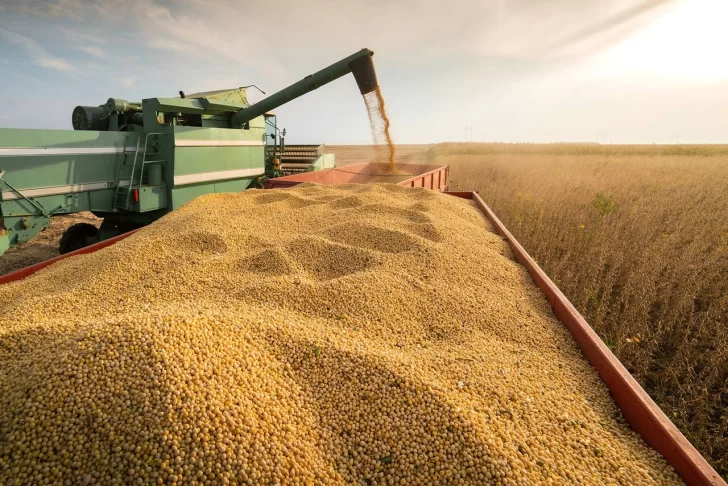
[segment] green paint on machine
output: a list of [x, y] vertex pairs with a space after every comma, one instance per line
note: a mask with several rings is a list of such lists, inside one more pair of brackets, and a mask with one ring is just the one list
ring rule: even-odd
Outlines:
[[10, 247], [30, 239], [49, 225], [51, 216], [89, 210], [105, 220], [96, 238], [100, 240], [148, 224], [199, 195], [215, 192], [234, 192], [262, 186], [265, 180], [294, 172], [326, 169], [334, 166], [333, 154], [324, 154], [318, 146], [293, 146], [297, 155], [302, 150], [313, 155], [294, 164], [280, 163], [296, 157], [288, 150], [271, 110], [352, 72], [361, 91], [364, 95], [378, 87], [370, 50], [363, 49], [252, 105], [247, 102], [246, 87], [185, 95], [180, 91], [180, 98], [151, 98], [136, 102], [111, 98], [99, 106], [77, 106], [72, 113], [73, 131], [51, 130], [0, 129], [0, 255]]

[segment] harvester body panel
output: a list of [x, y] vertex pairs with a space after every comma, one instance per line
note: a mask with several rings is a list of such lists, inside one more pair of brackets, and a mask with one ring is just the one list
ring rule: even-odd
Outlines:
[[112, 208], [116, 182], [116, 169], [126, 158], [133, 157], [139, 135], [133, 132], [117, 132], [7, 129], [0, 131], [0, 169], [4, 172], [0, 186], [0, 213], [10, 246], [30, 239], [47, 226], [51, 216], [83, 211], [104, 211]]
[[211, 192], [235, 192], [247, 189], [253, 181], [265, 174], [265, 128], [258, 124], [247, 130], [237, 130], [210, 128], [176, 127], [174, 133], [174, 163], [172, 172], [166, 183], [172, 187], [172, 209], [176, 208], [199, 195]]
[[[5, 172], [0, 183], [0, 217], [4, 226], [0, 238], [0, 251], [29, 240], [46, 227], [54, 215], [90, 211], [115, 225], [128, 229], [149, 223], [201, 194], [246, 190], [258, 178], [265, 174], [266, 158], [265, 122], [262, 116], [250, 121], [244, 129], [181, 126], [173, 124], [159, 124], [156, 115], [146, 125], [144, 131], [79, 131], [10, 129], [0, 130], [0, 168]], [[156, 98], [142, 103], [145, 108], [148, 102], [156, 108], [169, 109], [169, 103], [160, 104]]]

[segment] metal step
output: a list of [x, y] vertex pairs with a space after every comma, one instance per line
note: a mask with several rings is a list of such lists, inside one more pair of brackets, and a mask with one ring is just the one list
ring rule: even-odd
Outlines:
[[114, 208], [127, 209], [127, 196], [130, 190], [131, 189], [127, 186], [123, 187], [119, 187], [116, 193], [114, 204]]

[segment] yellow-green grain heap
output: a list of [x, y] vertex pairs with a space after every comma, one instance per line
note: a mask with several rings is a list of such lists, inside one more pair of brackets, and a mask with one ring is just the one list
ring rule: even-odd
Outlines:
[[579, 482], [583, 484], [663, 484], [680, 482], [666, 462], [630, 430], [605, 389], [524, 269], [512, 260], [509, 249], [468, 202], [422, 190], [387, 185], [301, 186], [286, 191], [257, 191], [202, 196], [124, 241], [97, 253], [66, 259], [27, 279], [0, 287], [0, 484], [231, 484], [521, 484]]

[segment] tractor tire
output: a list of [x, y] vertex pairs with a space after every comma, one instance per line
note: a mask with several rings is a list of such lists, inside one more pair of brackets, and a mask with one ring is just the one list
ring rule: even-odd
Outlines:
[[78, 223], [69, 227], [63, 234], [59, 243], [59, 254], [65, 254], [80, 249], [96, 242], [96, 238], [98, 231], [96, 227], [88, 223]]

